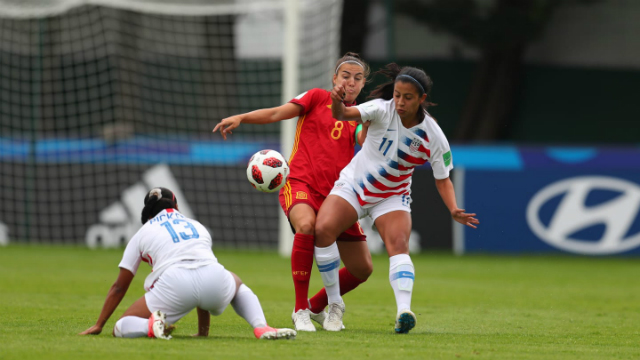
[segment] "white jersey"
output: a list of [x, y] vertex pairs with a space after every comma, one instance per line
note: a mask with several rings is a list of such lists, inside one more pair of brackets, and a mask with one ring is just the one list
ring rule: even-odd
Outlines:
[[411, 195], [411, 177], [416, 166], [420, 166], [429, 160], [435, 179], [446, 179], [453, 168], [449, 144], [444, 134], [434, 119], [427, 112], [421, 123], [409, 129], [404, 127], [400, 118], [395, 109], [394, 100], [377, 99], [356, 106], [360, 113], [362, 121], [371, 121], [364, 146], [347, 166], [342, 170], [339, 181], [348, 181], [355, 189], [361, 206], [366, 208], [394, 195]]
[[175, 209], [165, 209], [146, 223], [142, 227], [130, 240], [125, 250], [119, 267], [130, 271], [135, 275], [141, 261], [146, 262], [152, 267], [152, 271], [145, 280], [144, 287], [147, 292], [152, 288], [154, 283], [170, 266], [178, 264], [184, 267], [198, 267], [218, 262], [212, 251], [212, 239], [205, 227], [197, 221], [187, 218]]

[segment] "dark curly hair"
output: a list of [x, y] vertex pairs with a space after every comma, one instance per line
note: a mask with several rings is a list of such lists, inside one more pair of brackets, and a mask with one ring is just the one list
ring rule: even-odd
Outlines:
[[146, 194], [144, 200], [144, 207], [141, 214], [141, 221], [143, 225], [150, 219], [154, 217], [163, 210], [172, 208], [177, 210], [177, 199], [172, 191], [166, 188], [161, 187], [154, 188]]

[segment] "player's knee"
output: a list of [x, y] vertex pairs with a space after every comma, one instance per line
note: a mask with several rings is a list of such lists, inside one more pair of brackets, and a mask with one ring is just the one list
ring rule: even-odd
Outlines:
[[364, 281], [368, 279], [369, 277], [373, 272], [373, 265], [371, 261], [369, 261], [369, 262], [364, 265], [366, 265], [363, 271], [363, 275], [364, 277], [360, 279]]
[[373, 266], [370, 260], [369, 262], [365, 262], [358, 264], [358, 268], [348, 270], [352, 273], [352, 275], [363, 282], [365, 281], [369, 278], [373, 271]]
[[296, 228], [296, 233], [298, 233], [308, 235], [314, 235], [315, 233], [315, 221], [306, 221], [299, 224]]
[[364, 281], [368, 279], [368, 277], [372, 274], [373, 270], [373, 265], [371, 257], [370, 256], [363, 261], [361, 263], [361, 277], [359, 277], [359, 279]]
[[121, 332], [122, 323], [122, 319], [119, 319], [115, 324], [112, 332], [112, 336], [115, 337], [123, 337], [122, 330]]
[[336, 239], [335, 231], [329, 226], [326, 223], [316, 222], [315, 229], [315, 234], [316, 246], [322, 247], [331, 245]]
[[328, 228], [324, 222], [320, 221], [321, 222], [316, 221], [314, 229], [316, 238], [324, 236], [326, 236]]
[[386, 249], [390, 256], [401, 254], [409, 254], [409, 247], [408, 240], [405, 236], [401, 235], [391, 236], [384, 240]]

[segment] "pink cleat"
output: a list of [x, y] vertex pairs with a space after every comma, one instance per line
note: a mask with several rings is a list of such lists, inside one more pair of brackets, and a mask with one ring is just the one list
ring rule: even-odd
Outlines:
[[168, 340], [172, 338], [170, 334], [175, 327], [166, 325], [166, 315], [158, 309], [157, 311], [153, 312], [149, 318], [148, 327], [148, 337], [157, 338]]
[[278, 329], [267, 326], [256, 328], [254, 330], [254, 335], [259, 339], [275, 340], [282, 339], [295, 339], [297, 334], [295, 330], [286, 328], [282, 328]]

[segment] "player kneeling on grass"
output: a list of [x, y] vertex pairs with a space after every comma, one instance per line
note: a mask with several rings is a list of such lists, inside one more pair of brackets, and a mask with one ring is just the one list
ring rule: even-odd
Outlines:
[[145, 196], [141, 219], [143, 226], [129, 242], [119, 265], [120, 271], [118, 278], [109, 291], [96, 325], [79, 334], [100, 334], [104, 325], [124, 297], [141, 261], [149, 263], [153, 270], [147, 277], [144, 286], [147, 293], [132, 304], [114, 326], [113, 335], [117, 337], [154, 337], [168, 340], [174, 324], [196, 307], [198, 314], [198, 336], [208, 336], [210, 315], [220, 315], [230, 302], [236, 312], [253, 327], [256, 338], [263, 339], [295, 338], [296, 331], [289, 329], [276, 329], [268, 326], [258, 298], [235, 274], [225, 269], [217, 260], [211, 249], [212, 239], [205, 227], [197, 221], [187, 218], [178, 211], [177, 200], [173, 192], [165, 188], [154, 188]]

